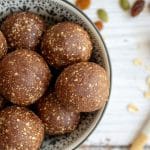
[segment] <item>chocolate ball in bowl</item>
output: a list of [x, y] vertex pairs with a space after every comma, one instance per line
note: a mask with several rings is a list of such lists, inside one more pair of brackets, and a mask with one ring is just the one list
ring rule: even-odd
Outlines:
[[46, 91], [50, 81], [51, 77], [51, 73], [48, 66], [45, 61], [39, 54], [34, 51], [23, 49], [19, 49], [21, 50], [17, 50], [10, 53], [4, 58], [2, 60], [0, 63], [0, 94], [13, 103], [16, 104], [23, 106], [29, 105], [33, 103], [41, 97], [45, 92]]
[[37, 102], [37, 110], [40, 118], [43, 122], [45, 126], [46, 133], [51, 135], [55, 135], [69, 133], [76, 129], [77, 126], [79, 122], [80, 117], [80, 113], [70, 112], [72, 111], [67, 111], [64, 107], [57, 99], [54, 93], [52, 95], [52, 93], [47, 96], [48, 97], [42, 98]]
[[90, 38], [88, 34], [80, 25], [70, 22], [61, 22], [63, 23], [59, 23], [49, 28], [46, 32], [43, 38], [42, 43], [41, 49], [43, 54], [48, 61], [51, 66], [58, 68], [64, 67], [77, 62], [88, 61], [91, 55], [92, 51], [92, 44]]
[[1, 31], [0, 32], [0, 59], [1, 59], [6, 55], [7, 51], [7, 44], [6, 39]]
[[4, 109], [0, 112], [0, 149], [3, 150], [38, 150], [40, 147], [44, 137], [44, 127], [40, 119], [34, 113], [23, 107], [12, 106]]
[[43, 32], [45, 29], [45, 24], [42, 18], [35, 14], [30, 12], [19, 12], [8, 16], [4, 22], [2, 24], [1, 29], [5, 36], [7, 40], [8, 44], [11, 49], [18, 49], [22, 48], [34, 50], [39, 43]]
[[59, 100], [68, 110], [76, 112], [89, 112], [97, 110], [103, 107], [106, 102], [108, 98], [109, 92], [109, 84], [106, 71], [100, 66], [97, 64], [90, 62], [81, 62], [68, 67], [61, 73], [57, 80], [56, 85], [56, 90], [57, 96]]

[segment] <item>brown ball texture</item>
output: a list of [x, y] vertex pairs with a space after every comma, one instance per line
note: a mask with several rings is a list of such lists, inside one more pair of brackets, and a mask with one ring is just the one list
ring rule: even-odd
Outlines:
[[66, 110], [63, 105], [59, 102], [54, 94], [53, 92], [53, 94], [49, 94], [47, 97], [43, 98], [42, 99], [38, 101], [37, 106], [37, 110], [40, 118], [43, 122], [45, 126], [46, 133], [52, 135], [57, 135], [62, 134], [69, 133], [76, 129], [77, 126], [79, 122], [80, 117], [80, 113], [71, 112]]
[[1, 111], [4, 107], [6, 103], [6, 100], [4, 99], [5, 98], [0, 95], [0, 109]]
[[23, 107], [12, 106], [6, 108], [0, 112], [0, 149], [3, 150], [38, 150], [40, 147], [44, 137], [44, 127], [40, 119], [34, 113]]
[[107, 74], [105, 70], [100, 66], [97, 64], [90, 62], [81, 62], [68, 67], [61, 73], [57, 80], [56, 85], [56, 90], [57, 96], [58, 98], [61, 102], [68, 110], [78, 112], [89, 112], [97, 110], [103, 107], [106, 102], [108, 98], [109, 94], [109, 84]]
[[22, 48], [34, 50], [39, 43], [43, 32], [45, 29], [45, 24], [42, 18], [35, 14], [30, 12], [17, 12], [19, 13], [15, 13], [7, 17], [6, 19], [2, 24], [1, 29], [5, 36], [7, 40], [9, 47], [13, 49], [18, 49]]
[[7, 43], [5, 38], [2, 32], [0, 30], [0, 59], [1, 59], [6, 55], [7, 51]]
[[55, 68], [59, 68], [67, 66], [74, 63], [88, 61], [91, 56], [92, 50], [92, 43], [90, 38], [88, 34], [82, 27], [77, 24], [70, 22], [61, 22], [63, 23], [59, 23], [49, 28], [46, 32], [43, 38], [41, 49], [42, 49], [42, 53], [45, 57], [51, 66], [54, 66]]
[[18, 50], [17, 50], [10, 53], [5, 57], [4, 57], [0, 63], [0, 94], [13, 103], [16, 104], [23, 106], [29, 105], [33, 103], [41, 97], [45, 92], [46, 91], [50, 81], [51, 77], [51, 73], [48, 66], [45, 61], [39, 54], [34, 51], [33, 51], [22, 49]]

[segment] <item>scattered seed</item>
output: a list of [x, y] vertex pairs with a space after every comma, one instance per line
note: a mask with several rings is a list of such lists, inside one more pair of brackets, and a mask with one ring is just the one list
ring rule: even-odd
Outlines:
[[103, 21], [106, 22], [110, 21], [109, 20], [109, 18], [107, 12], [103, 9], [98, 9], [97, 13], [99, 18]]
[[146, 84], [150, 87], [150, 76], [148, 76], [146, 80]]
[[100, 29], [100, 32], [103, 28], [103, 23], [100, 21], [96, 21], [95, 24], [99, 31]]
[[91, 1], [92, 0], [76, 0], [76, 6], [82, 10], [88, 9], [90, 7]]
[[146, 91], [145, 93], [144, 91], [144, 96], [145, 98], [150, 100], [150, 91]]
[[130, 9], [130, 5], [128, 0], [120, 0], [120, 5], [122, 9], [126, 11]]
[[142, 60], [138, 58], [136, 58], [133, 60], [133, 64], [138, 66], [142, 65]]
[[131, 16], [133, 16], [134, 17], [139, 15], [143, 10], [145, 5], [145, 1], [143, 0], [136, 0], [136, 1], [131, 9]]
[[134, 113], [138, 112], [139, 110], [139, 108], [134, 104], [129, 104], [127, 107], [128, 111]]

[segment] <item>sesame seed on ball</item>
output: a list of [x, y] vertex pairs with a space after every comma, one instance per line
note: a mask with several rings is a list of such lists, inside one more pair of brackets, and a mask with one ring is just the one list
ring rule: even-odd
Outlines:
[[6, 55], [7, 51], [7, 43], [5, 38], [2, 32], [0, 30], [0, 59], [1, 59]]
[[69, 133], [75, 130], [79, 122], [80, 117], [80, 113], [70, 112], [72, 111], [67, 111], [64, 107], [57, 99], [54, 93], [52, 93], [47, 96], [47, 97], [40, 99], [37, 103], [37, 108], [38, 114], [40, 118], [43, 122], [45, 126], [46, 133], [52, 135], [58, 135], [62, 134]]
[[0, 112], [0, 149], [3, 150], [38, 150], [40, 147], [44, 137], [44, 127], [40, 119], [34, 113], [23, 107], [12, 106], [4, 109]]
[[16, 104], [23, 106], [29, 105], [33, 103], [37, 100], [44, 94], [48, 87], [51, 77], [51, 73], [48, 66], [45, 61], [39, 54], [34, 51], [32, 51], [24, 49], [20, 49], [12, 52], [5, 56], [0, 63], [0, 94], [13, 103]]
[[4, 22], [2, 24], [1, 29], [5, 36], [7, 40], [8, 44], [10, 48], [15, 50], [16, 49], [24, 48], [27, 49], [34, 50], [39, 43], [44, 30], [45, 30], [45, 24], [43, 19], [39, 16], [33, 13], [29, 12], [18, 12], [8, 16]]
[[67, 66], [75, 63], [84, 61], [88, 61], [91, 56], [92, 50], [92, 43], [88, 33], [79, 25], [71, 22], [61, 22], [63, 23], [59, 23], [49, 28], [44, 35], [41, 48], [42, 49], [42, 53], [45, 57], [51, 66], [58, 68], [66, 67]]
[[78, 112], [89, 112], [97, 110], [103, 107], [107, 100], [109, 95], [109, 83], [106, 71], [100, 66], [99, 65], [92, 62], [81, 62], [68, 67], [61, 73], [57, 80], [55, 88], [56, 88], [56, 92], [58, 100], [65, 106], [68, 110]]

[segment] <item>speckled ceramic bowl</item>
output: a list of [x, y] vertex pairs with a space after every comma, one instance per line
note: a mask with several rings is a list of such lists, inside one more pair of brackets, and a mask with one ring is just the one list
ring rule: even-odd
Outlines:
[[[60, 0], [1, 0], [0, 3], [0, 21], [2, 21], [7, 15], [17, 11], [29, 11], [34, 12], [43, 16], [48, 23], [53, 24], [63, 21], [72, 21], [78, 23], [84, 27], [89, 33], [92, 39], [93, 45], [94, 45], [93, 54], [91, 60], [97, 63], [102, 66], [107, 70], [108, 76], [110, 80], [110, 86], [111, 84], [111, 71], [109, 59], [106, 47], [101, 36], [93, 24], [82, 12], [66, 1]], [[41, 150], [71, 150], [77, 148], [80, 144], [84, 142], [87, 137], [91, 134], [100, 121], [102, 117], [107, 104], [101, 110], [91, 113], [85, 113], [81, 115], [81, 121], [78, 127], [75, 131], [70, 134], [65, 135], [61, 136], [50, 137], [50, 136], [45, 137], [45, 139], [42, 145]]]

